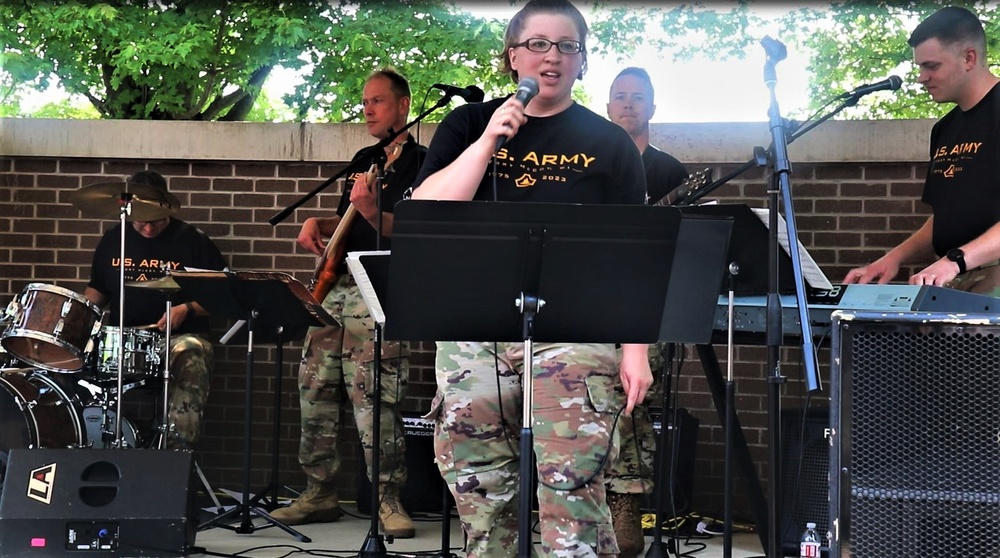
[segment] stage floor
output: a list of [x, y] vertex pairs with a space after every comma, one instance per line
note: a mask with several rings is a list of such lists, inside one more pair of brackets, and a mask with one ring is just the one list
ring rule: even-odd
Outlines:
[[[368, 517], [356, 513], [356, 506], [352, 503], [344, 503], [344, 510], [349, 513], [336, 522], [298, 526], [296, 530], [312, 540], [305, 544], [276, 526], [266, 526], [248, 534], [240, 534], [223, 527], [211, 527], [197, 533], [195, 545], [200, 551], [189, 556], [234, 556], [258, 558], [272, 558], [301, 556], [348, 557], [358, 556], [365, 543], [370, 523]], [[464, 556], [461, 551], [463, 538], [458, 520], [453, 518], [450, 523], [450, 548], [442, 549], [442, 527], [439, 516], [417, 514], [414, 519], [418, 535], [412, 539], [400, 539], [385, 544], [386, 556], [433, 556], [437, 557]], [[701, 558], [723, 558], [723, 537], [715, 536], [708, 539], [692, 539], [685, 546], [682, 540], [680, 550]], [[737, 558], [749, 558], [763, 555], [757, 535], [741, 533], [734, 536], [732, 557]], [[257, 518], [254, 525], [267, 525], [263, 519]], [[652, 537], [647, 535], [647, 550]], [[705, 545], [704, 550], [699, 551], [701, 543]], [[232, 525], [241, 525], [239, 521]]]

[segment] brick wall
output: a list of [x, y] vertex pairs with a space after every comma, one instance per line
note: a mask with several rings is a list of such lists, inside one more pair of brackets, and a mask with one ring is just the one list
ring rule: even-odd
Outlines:
[[[37, 148], [22, 135], [6, 135], [0, 130], [0, 303], [5, 304], [31, 282], [55, 284], [81, 293], [87, 281], [91, 254], [102, 232], [116, 223], [89, 218], [67, 203], [67, 194], [87, 184], [117, 180], [145, 167], [162, 173], [184, 206], [179, 217], [202, 228], [216, 241], [234, 269], [283, 270], [308, 283], [315, 258], [296, 247], [294, 240], [303, 219], [334, 209], [340, 194], [332, 189], [305, 204], [283, 223], [272, 227], [267, 220], [342, 168], [348, 155], [331, 156], [318, 141], [301, 143], [317, 151], [288, 149], [290, 157], [259, 158], [227, 154], [218, 158], [170, 155], [172, 145], [155, 150], [141, 143], [133, 150], [102, 147], [92, 138], [83, 153], [80, 146]], [[876, 258], [916, 229], [927, 215], [919, 199], [925, 165], [919, 161], [926, 149], [919, 138], [905, 156], [893, 155], [883, 161], [870, 152], [863, 160], [835, 160], [823, 155], [854, 149], [852, 141], [841, 144], [837, 134], [802, 153], [791, 152], [794, 164], [791, 177], [800, 238], [829, 277], [836, 283], [849, 268]], [[238, 490], [242, 483], [246, 346], [216, 346], [217, 360], [197, 458], [211, 484]], [[722, 511], [723, 435], [701, 366], [692, 347], [686, 347], [687, 360], [676, 382], [679, 403], [700, 419], [693, 508], [709, 515]], [[766, 347], [740, 346], [735, 353], [738, 413], [762, 481], [767, 476], [767, 394]], [[257, 346], [254, 357], [251, 487], [258, 489], [270, 482], [272, 401], [277, 381], [274, 346]], [[296, 369], [302, 343], [298, 340], [285, 344], [281, 374], [279, 480], [298, 488], [305, 483], [297, 465], [298, 425]], [[740, 146], [698, 148], [696, 142], [719, 132], [712, 126], [658, 129], [653, 138], [677, 138], [672, 151], [692, 168], [709, 167], [720, 177], [742, 164]], [[425, 412], [434, 393], [432, 345], [423, 343], [415, 349], [406, 412]], [[719, 190], [709, 198], [763, 207], [766, 197], [766, 175], [762, 169], [752, 169]], [[781, 371], [789, 380], [782, 390], [782, 406], [791, 409], [806, 405], [799, 349], [792, 347], [782, 350]], [[358, 452], [357, 436], [349, 416], [344, 417], [341, 449], [343, 498], [353, 498], [356, 485]], [[338, 154], [349, 153], [364, 143], [364, 137], [338, 127], [322, 130]], [[838, 133], [871, 135], [873, 123], [837, 123]], [[752, 518], [742, 481], [737, 479], [736, 507], [738, 516]], [[824, 388], [829, 388], [828, 342], [819, 349]], [[725, 370], [725, 347], [717, 347], [717, 357]], [[811, 399], [810, 405], [825, 404], [826, 392]], [[137, 412], [150, 411], [149, 401], [132, 406]], [[228, 327], [227, 321], [216, 320], [218, 335]], [[899, 137], [907, 135], [887, 128], [885, 135]], [[47, 127], [45, 136], [60, 135]]]

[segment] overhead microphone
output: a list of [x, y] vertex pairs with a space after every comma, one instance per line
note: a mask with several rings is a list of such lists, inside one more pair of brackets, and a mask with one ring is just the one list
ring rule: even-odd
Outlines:
[[863, 85], [850, 92], [841, 95], [842, 98], [859, 98], [873, 92], [885, 90], [898, 90], [902, 85], [902, 80], [899, 76], [893, 75], [881, 81], [869, 84]]
[[479, 87], [472, 85], [462, 88], [456, 86], [441, 84], [432, 84], [432, 89], [438, 89], [444, 91], [447, 96], [459, 96], [469, 103], [475, 103], [482, 102], [485, 97], [484, 91]]
[[[537, 95], [539, 88], [537, 80], [531, 77], [525, 77], [519, 81], [517, 90], [514, 95], [515, 100], [519, 101], [525, 107], [533, 97]], [[498, 152], [502, 145], [509, 138], [506, 136], [499, 136], [496, 141], [494, 153]]]

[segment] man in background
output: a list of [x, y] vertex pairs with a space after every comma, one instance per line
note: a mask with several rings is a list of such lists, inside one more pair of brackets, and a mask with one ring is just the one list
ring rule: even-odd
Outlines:
[[[380, 452], [374, 454], [374, 362], [373, 319], [344, 260], [337, 261], [337, 253], [375, 250], [381, 233], [381, 249], [388, 250], [393, 224], [393, 208], [413, 183], [426, 149], [405, 131], [386, 147], [387, 164], [382, 192], [375, 191], [372, 172], [355, 174], [349, 195], [345, 192], [336, 216], [306, 219], [297, 238], [298, 245], [322, 257], [316, 276], [324, 278], [324, 271], [332, 272], [335, 278], [327, 293], [317, 293], [325, 309], [343, 325], [310, 328], [306, 338], [299, 374], [300, 389], [301, 431], [299, 460], [307, 477], [307, 488], [290, 506], [272, 511], [273, 518], [290, 525], [337, 520], [342, 515], [334, 479], [341, 463], [337, 454], [341, 388], [347, 389], [372, 485], [378, 487], [381, 502], [377, 511], [384, 535], [402, 538], [415, 537], [415, 528], [400, 500], [400, 489], [406, 481], [404, 428], [398, 406], [404, 397], [407, 385], [409, 348], [405, 342], [383, 342], [381, 354], [380, 429]], [[407, 124], [411, 95], [407, 79], [389, 67], [375, 72], [367, 79], [362, 96], [363, 112], [370, 135], [380, 140], [389, 137], [391, 130], [400, 130]], [[371, 463], [380, 458], [380, 478], [371, 480]], [[339, 250], [332, 238], [342, 224], [343, 249]], [[380, 221], [376, 196], [381, 196], [381, 231], [377, 230]], [[366, 155], [367, 149], [357, 152], [354, 161]]]
[[[647, 404], [636, 406], [631, 416], [623, 414], [618, 418], [617, 427], [620, 447], [618, 457], [612, 463], [605, 480], [608, 505], [612, 510], [613, 524], [620, 551], [619, 558], [635, 558], [644, 548], [641, 507], [643, 495], [651, 493], [653, 488], [653, 465], [655, 454], [655, 435]], [[681, 184], [688, 175], [684, 166], [677, 159], [649, 144], [649, 122], [655, 112], [654, 91], [649, 74], [643, 68], [629, 67], [621, 71], [612, 83], [607, 108], [608, 117], [628, 132], [642, 156], [647, 186], [647, 203], [655, 204]], [[646, 401], [656, 401], [662, 382], [656, 380], [663, 374], [662, 344], [656, 344], [649, 349], [650, 366], [656, 382], [646, 397]]]

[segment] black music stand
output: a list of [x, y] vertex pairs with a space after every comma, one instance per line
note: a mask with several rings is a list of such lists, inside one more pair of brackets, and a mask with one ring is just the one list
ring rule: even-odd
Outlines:
[[655, 515], [657, 519], [653, 534], [653, 540], [643, 558], [669, 557], [669, 550], [663, 543], [663, 523], [667, 510], [663, 500], [664, 486], [669, 486], [671, 508], [675, 500], [673, 496], [675, 467], [678, 462], [676, 453], [679, 449], [679, 440], [673, 439], [668, 420], [672, 386], [674, 351], [677, 344], [704, 344], [710, 342], [714, 326], [714, 317], [731, 243], [730, 239], [734, 228], [734, 219], [728, 215], [688, 215], [682, 206], [682, 218], [664, 306], [659, 341], [667, 343], [662, 377], [661, 422], [659, 437], [660, 452], [671, 451], [671, 470], [661, 466], [655, 473]]
[[[292, 329], [315, 325], [329, 325], [336, 322], [312, 296], [304, 286], [288, 274], [276, 272], [248, 271], [191, 271], [171, 273], [177, 284], [213, 316], [246, 320], [247, 332], [244, 431], [243, 480], [241, 500], [233, 509], [201, 525], [199, 529], [215, 525], [231, 529], [238, 533], [249, 534], [257, 528], [276, 526], [303, 542], [312, 542], [309, 538], [274, 518], [256, 503], [264, 496], [263, 492], [251, 497], [249, 483], [252, 412], [253, 396], [252, 392], [254, 335], [257, 325], [280, 326]], [[254, 515], [264, 518], [268, 524], [258, 527], [251, 522]], [[226, 520], [240, 514], [240, 526], [232, 527]]]
[[[265, 502], [266, 509], [270, 511], [278, 507], [278, 492], [283, 489], [299, 496], [298, 492], [281, 483], [278, 476], [282, 389], [284, 342], [303, 339], [309, 326], [305, 325], [289, 328], [280, 324], [263, 323], [258, 319], [254, 326], [255, 330], [254, 335], [258, 344], [274, 344], [276, 350], [275, 357], [275, 385], [272, 408], [272, 447], [271, 480], [268, 486], [256, 494], [271, 495]], [[248, 343], [249, 339], [246, 320], [240, 319], [220, 339], [220, 344], [229, 344], [238, 345]]]
[[482, 340], [525, 343], [524, 404], [520, 446], [519, 557], [528, 558], [532, 543], [530, 524], [532, 496], [530, 486], [533, 470], [533, 436], [531, 430], [532, 342], [651, 343], [657, 341], [680, 222], [680, 212], [673, 208], [642, 206], [548, 204], [491, 202], [441, 202], [409, 200], [396, 205], [388, 285], [386, 335], [387, 339], [441, 341]]

